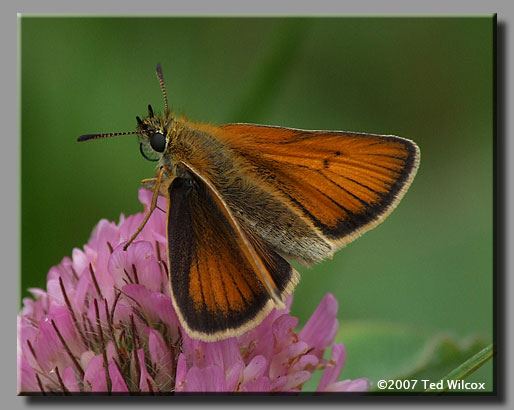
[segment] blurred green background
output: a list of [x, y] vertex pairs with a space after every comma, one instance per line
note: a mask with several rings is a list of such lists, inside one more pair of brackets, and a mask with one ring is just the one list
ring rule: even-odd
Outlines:
[[313, 129], [343, 130], [398, 135], [412, 139], [421, 147], [421, 166], [415, 181], [400, 205], [384, 223], [335, 255], [334, 259], [308, 269], [300, 267], [302, 278], [295, 294], [293, 312], [303, 324], [326, 292], [333, 292], [338, 299], [340, 321], [369, 320], [401, 323], [435, 333], [445, 332], [461, 338], [476, 334], [492, 339], [493, 308], [493, 17], [463, 18], [52, 18], [21, 17], [20, 22], [21, 43], [22, 263], [21, 290], [24, 297], [27, 287], [44, 287], [47, 270], [87, 241], [92, 229], [102, 217], [117, 221], [120, 215], [142, 211], [136, 195], [140, 179], [154, 176], [153, 165], [141, 157], [135, 135], [78, 145], [75, 137], [87, 133], [135, 130], [135, 115], [145, 116], [147, 103], [162, 112], [162, 96], [154, 71], [157, 61], [162, 64], [171, 106], [194, 120], [213, 123], [250, 122]]

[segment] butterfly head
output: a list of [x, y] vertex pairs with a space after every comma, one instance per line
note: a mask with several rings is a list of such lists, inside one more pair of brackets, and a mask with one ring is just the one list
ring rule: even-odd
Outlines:
[[140, 151], [144, 158], [154, 162], [159, 161], [162, 156], [166, 151], [170, 137], [174, 130], [176, 125], [176, 121], [173, 115], [170, 111], [161, 67], [160, 64], [157, 64], [156, 71], [165, 103], [165, 113], [161, 115], [155, 115], [151, 105], [148, 105], [148, 115], [142, 119], [138, 116], [136, 117], [137, 123], [137, 130], [128, 132], [107, 133], [97, 134], [87, 134], [83, 135], [78, 138], [79, 142], [95, 139], [99, 139], [123, 135], [129, 135], [138, 134], [140, 142]]
[[140, 145], [140, 150], [145, 159], [152, 161], [158, 161], [162, 155], [166, 152], [167, 146], [173, 132], [176, 126], [176, 122], [172, 114], [166, 108], [166, 113], [163, 115], [155, 115], [150, 104], [148, 107], [148, 116], [142, 119], [138, 116], [136, 117], [137, 123], [137, 134], [139, 135]]

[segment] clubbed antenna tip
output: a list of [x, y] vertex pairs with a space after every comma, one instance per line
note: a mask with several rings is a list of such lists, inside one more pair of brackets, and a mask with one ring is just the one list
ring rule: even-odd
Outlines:
[[77, 140], [78, 142], [82, 142], [90, 140], [106, 138], [117, 136], [138, 134], [140, 132], [138, 131], [131, 131], [127, 132], [108, 133], [94, 134], [86, 134], [79, 136]]

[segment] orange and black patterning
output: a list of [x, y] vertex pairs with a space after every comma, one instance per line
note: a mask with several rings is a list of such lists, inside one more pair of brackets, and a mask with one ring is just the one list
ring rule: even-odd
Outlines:
[[[245, 248], [240, 245], [240, 238], [207, 186], [200, 180], [193, 176], [189, 178], [176, 177], [169, 187], [168, 238], [171, 288], [178, 314], [188, 333], [203, 339], [210, 339], [210, 335], [214, 333], [216, 337], [231, 336], [235, 329], [250, 328], [250, 323], [258, 318], [262, 311], [272, 306], [270, 296], [264, 284], [259, 279], [251, 260], [245, 256]], [[291, 292], [297, 280], [296, 273], [285, 260], [255, 236], [254, 241], [259, 242], [259, 254], [262, 258], [263, 267], [271, 276], [279, 294]]]
[[319, 262], [379, 223], [394, 209], [412, 182], [419, 165], [419, 149], [414, 142], [400, 137], [337, 131], [311, 131], [280, 127], [248, 124], [232, 124], [217, 126], [195, 123], [176, 117], [169, 109], [161, 69], [158, 65], [157, 72], [165, 102], [165, 114], [155, 115], [150, 105], [145, 119], [137, 117], [138, 125], [136, 132], [82, 135], [79, 141], [138, 133], [143, 157], [158, 163], [156, 177], [143, 183], [154, 192], [152, 205], [142, 224], [127, 243], [126, 247], [134, 240], [155, 208], [158, 194], [168, 198], [168, 255], [171, 297], [181, 323], [190, 336], [207, 342], [239, 335], [257, 325], [273, 307], [283, 307], [285, 299], [292, 293], [300, 277], [285, 259], [293, 259], [307, 265]]

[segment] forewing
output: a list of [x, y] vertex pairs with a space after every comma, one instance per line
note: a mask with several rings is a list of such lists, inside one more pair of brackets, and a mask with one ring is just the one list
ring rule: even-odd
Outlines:
[[245, 159], [251, 170], [274, 189], [292, 206], [299, 210], [329, 240], [337, 247], [343, 246], [382, 221], [395, 207], [410, 185], [419, 165], [419, 148], [411, 141], [400, 137], [344, 132], [312, 131], [247, 124], [228, 124], [219, 128], [218, 137]]
[[[256, 273], [253, 265], [249, 260], [235, 229], [215, 195], [202, 180], [193, 176], [192, 179], [175, 178], [169, 189], [168, 236], [169, 263], [172, 298], [182, 324], [190, 336], [207, 341], [211, 341], [238, 335], [258, 324], [275, 304], [268, 291]], [[257, 254], [273, 280], [281, 298], [286, 298], [292, 291], [297, 281], [297, 274], [285, 260], [249, 232], [245, 231], [250, 236], [247, 246], [253, 246], [253, 251]]]

